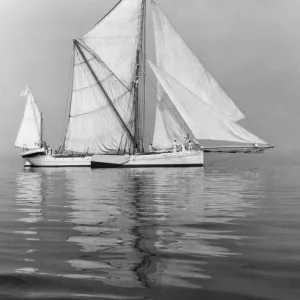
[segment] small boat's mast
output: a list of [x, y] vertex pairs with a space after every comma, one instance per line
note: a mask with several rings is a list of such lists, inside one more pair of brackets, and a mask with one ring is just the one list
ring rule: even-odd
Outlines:
[[43, 114], [41, 111], [40, 116], [41, 120], [40, 121], [40, 148], [42, 148], [43, 136]]

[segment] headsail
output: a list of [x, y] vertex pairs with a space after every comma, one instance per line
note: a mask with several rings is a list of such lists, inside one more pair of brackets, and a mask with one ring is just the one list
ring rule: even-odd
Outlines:
[[[236, 123], [227, 118], [224, 114], [213, 108], [164, 71], [149, 61], [149, 63], [155, 74], [159, 82], [171, 100], [192, 133], [196, 139], [202, 139], [226, 141], [244, 143], [268, 144]], [[162, 135], [161, 124], [157, 124], [155, 127], [153, 145], [160, 148], [162, 140], [168, 141], [170, 147], [174, 138], [168, 135], [164, 136]], [[174, 125], [168, 123], [168, 119], [164, 119], [163, 128], [168, 128]], [[164, 106], [160, 103], [158, 105], [158, 110]], [[163, 110], [160, 114], [166, 114]], [[177, 131], [177, 135], [182, 133]], [[165, 100], [161, 98], [160, 102]], [[169, 114], [173, 113], [171, 110]]]
[[233, 121], [237, 121], [246, 117], [243, 114], [226, 93], [204, 67], [185, 42], [172, 26], [160, 7], [152, 0], [152, 6], [155, 37], [156, 46], [157, 66], [165, 71], [194, 94], [208, 104], [224, 113], [227, 117]]
[[27, 86], [26, 89], [21, 93], [20, 97], [27, 97], [27, 101], [22, 122], [21, 123], [19, 131], [14, 145], [17, 147], [32, 149], [39, 148], [38, 143], [40, 143], [41, 135], [41, 114], [37, 106], [33, 96], [29, 88]]
[[128, 148], [131, 146], [129, 132], [132, 126], [132, 114], [133, 108], [132, 93], [110, 70], [103, 61], [89, 51], [87, 46], [75, 41], [73, 86], [71, 103], [69, 121], [64, 148], [69, 151], [96, 153], [106, 153], [115, 150]]
[[138, 46], [138, 41], [141, 18], [142, 0], [122, 0], [117, 4], [113, 10], [102, 19], [99, 23], [95, 25], [93, 29], [81, 38], [105, 63], [109, 68], [126, 86], [130, 88], [135, 70], [136, 55]]

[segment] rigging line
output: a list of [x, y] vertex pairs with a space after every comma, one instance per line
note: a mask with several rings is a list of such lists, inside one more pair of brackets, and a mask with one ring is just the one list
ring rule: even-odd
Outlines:
[[[90, 114], [94, 114], [100, 111], [103, 111], [107, 109], [107, 108], [111, 108], [111, 105], [109, 104], [107, 104], [99, 108], [95, 109], [94, 110], [79, 114], [74, 115], [70, 115], [70, 118], [78, 117]], [[115, 102], [120, 102], [121, 99], [122, 101], [123, 96], [126, 95], [127, 92], [121, 95], [113, 101], [113, 104], [118, 104]]]
[[80, 45], [87, 51], [92, 55], [93, 55], [96, 60], [97, 61], [113, 75], [129, 92], [130, 90], [124, 82], [117, 76], [116, 75], [105, 63], [96, 52], [92, 49], [81, 39], [77, 40], [75, 38], [74, 42], [78, 43]]
[[154, 90], [160, 98], [160, 99], [164, 101], [167, 107], [172, 114], [175, 118], [179, 124], [179, 125], [183, 127], [183, 128], [191, 137], [191, 138], [195, 139], [194, 135], [189, 127], [184, 120], [174, 104], [168, 99], [166, 99], [165, 94], [169, 98], [168, 94], [167, 93], [164, 89], [160, 83], [160, 85], [164, 91], [164, 93], [162, 94], [160, 93], [148, 76], [145, 73], [145, 76], [153, 88]]
[[[154, 9], [156, 10], [160, 10], [163, 14], [167, 20], [171, 27], [174, 31], [180, 38], [183, 43], [189, 50], [196, 59], [200, 64], [203, 67], [205, 75], [206, 75], [210, 76], [213, 80], [215, 85], [220, 88], [229, 99], [235, 107], [235, 111], [238, 111], [242, 116], [238, 121], [242, 119], [245, 119], [246, 117], [242, 110], [239, 108], [231, 98], [231, 97], [227, 91], [222, 87], [207, 69], [204, 64], [200, 61], [194, 51], [188, 44], [179, 34], [175, 29], [175, 28], [168, 17], [167, 16], [161, 6], [157, 4], [154, 0], [151, 0], [153, 4], [157, 6], [158, 7]], [[216, 107], [218, 107], [216, 100], [211, 98], [213, 102], [213, 106]]]
[[[108, 11], [107, 14], [103, 15], [105, 16], [99, 20], [92, 28], [87, 34], [92, 31], [97, 25], [101, 22], [113, 11], [114, 11], [115, 7], [116, 9], [117, 7], [122, 1], [123, 0], [119, 0], [118, 4], [117, 2], [115, 6], [111, 8], [112, 9]], [[84, 35], [83, 36], [87, 35], [86, 34]]]
[[[72, 103], [73, 86], [74, 76], [75, 54], [76, 55], [75, 51], [75, 47], [73, 47], [71, 65], [69, 77], [69, 86], [67, 99], [70, 101], [66, 101], [65, 112], [65, 117], [68, 111], [68, 119], [65, 125], [65, 129], [62, 133], [61, 141], [62, 140], [63, 140], [61, 146], [62, 144], [62, 148], [64, 148], [66, 140], [67, 133], [70, 120], [71, 107]], [[69, 109], [66, 108], [69, 107]]]
[[[119, 113], [113, 103], [103, 86], [101, 82], [99, 80], [94, 71], [89, 63], [90, 62], [87, 62], [87, 66], [88, 66], [94, 78], [97, 82], [101, 90], [105, 96], [107, 100], [111, 106], [117, 117], [117, 118], [121, 124], [122, 127], [124, 128], [131, 140], [135, 147], [135, 142], [134, 138], [132, 134], [127, 126]], [[85, 54], [84, 54], [78, 41], [74, 39], [74, 43], [82, 56], [84, 59], [85, 61], [86, 59]]]

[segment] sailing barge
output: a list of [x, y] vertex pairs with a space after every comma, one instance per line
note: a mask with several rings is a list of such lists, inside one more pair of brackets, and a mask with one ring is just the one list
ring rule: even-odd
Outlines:
[[[246, 117], [204, 67], [186, 43], [173, 27], [161, 8], [151, 0], [156, 54], [156, 64], [148, 59], [146, 49], [146, 32], [147, 0], [121, 0], [89, 32], [74, 41], [73, 80], [68, 124], [63, 146], [65, 150], [92, 155], [90, 162], [92, 167], [137, 167], [204, 166], [203, 150], [196, 146], [199, 140], [228, 141], [245, 145], [251, 149], [254, 143], [260, 150], [272, 147], [236, 122]], [[158, 151], [154, 153], [145, 153], [145, 134], [146, 104], [150, 101], [156, 105], [154, 136], [152, 144]], [[149, 78], [148, 72], [151, 68], [157, 81], [156, 93], [157, 99], [150, 98], [146, 90], [146, 82]], [[195, 144], [192, 151], [170, 151], [175, 140], [181, 143], [186, 136]], [[33, 165], [48, 166], [45, 159], [33, 155], [23, 157]], [[147, 62], [150, 68], [146, 68]]]

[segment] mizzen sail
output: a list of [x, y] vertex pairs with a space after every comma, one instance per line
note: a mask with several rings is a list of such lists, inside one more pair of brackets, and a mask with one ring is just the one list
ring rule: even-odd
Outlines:
[[223, 113], [230, 119], [233, 121], [237, 121], [246, 117], [243, 114], [231, 99], [204, 67], [185, 42], [175, 30], [159, 6], [152, 0], [152, 7], [154, 28], [156, 48], [156, 54], [157, 66], [165, 71], [169, 74], [176, 80], [198, 97], [202, 99], [206, 103]]
[[[202, 139], [247, 143], [267, 144], [266, 142], [248, 131], [236, 123], [232, 121], [222, 113], [209, 105], [163, 70], [155, 65], [155, 64], [149, 61], [149, 63], [159, 82], [176, 108], [177, 111], [185, 122], [191, 132], [196, 139]], [[160, 126], [156, 126], [155, 128], [153, 145], [156, 146], [156, 141], [166, 140], [171, 147], [172, 141], [169, 135], [162, 136], [163, 131], [160, 130]], [[173, 125], [168, 123], [168, 119], [164, 119], [163, 128], [168, 128]], [[158, 109], [164, 106], [158, 104]], [[170, 110], [169, 114], [173, 114], [175, 112]], [[164, 97], [159, 101], [165, 101]], [[180, 124], [180, 120], [178, 118], [178, 124]], [[177, 131], [177, 135], [182, 133]], [[165, 112], [161, 112], [161, 114], [165, 114]]]
[[17, 147], [32, 149], [39, 148], [39, 144], [41, 139], [41, 114], [30, 90], [27, 86], [26, 89], [21, 93], [20, 97], [26, 97], [27, 101], [22, 122], [21, 123], [17, 137], [14, 145]]

